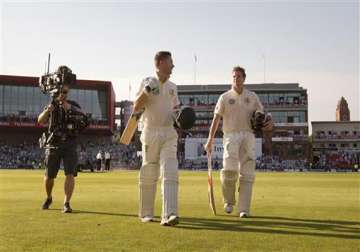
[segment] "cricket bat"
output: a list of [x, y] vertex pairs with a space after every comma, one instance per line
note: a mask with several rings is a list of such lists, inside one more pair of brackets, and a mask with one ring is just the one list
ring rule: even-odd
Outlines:
[[119, 142], [126, 145], [129, 145], [137, 128], [138, 122], [143, 112], [143, 111], [135, 113], [133, 112], [131, 115], [124, 130], [122, 134]]
[[208, 194], [209, 204], [212, 211], [215, 216], [216, 214], [215, 200], [214, 197], [213, 182], [212, 173], [211, 154], [209, 155], [208, 153]]

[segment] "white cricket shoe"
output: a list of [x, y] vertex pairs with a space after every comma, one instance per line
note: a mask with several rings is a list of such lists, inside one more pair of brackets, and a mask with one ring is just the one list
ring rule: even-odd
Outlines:
[[242, 218], [248, 218], [249, 216], [250, 215], [246, 212], [240, 212], [239, 217]]
[[160, 224], [160, 225], [165, 226], [174, 226], [178, 224], [179, 224], [179, 217], [175, 215], [172, 215], [168, 218], [163, 218]]
[[225, 205], [224, 203], [224, 210], [227, 214], [231, 214], [233, 210], [233, 206], [230, 204], [226, 203]]
[[146, 223], [154, 221], [153, 220], [153, 216], [145, 216], [141, 218], [141, 222]]

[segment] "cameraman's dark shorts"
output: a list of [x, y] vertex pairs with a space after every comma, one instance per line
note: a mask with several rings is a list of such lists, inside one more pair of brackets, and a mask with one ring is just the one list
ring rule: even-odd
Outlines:
[[58, 172], [60, 168], [60, 163], [62, 159], [63, 161], [65, 175], [73, 175], [75, 178], [77, 175], [77, 166], [78, 160], [76, 148], [76, 142], [72, 141], [69, 141], [58, 145], [56, 149], [45, 149], [45, 163], [46, 169], [45, 173], [46, 177], [51, 178], [56, 178]]

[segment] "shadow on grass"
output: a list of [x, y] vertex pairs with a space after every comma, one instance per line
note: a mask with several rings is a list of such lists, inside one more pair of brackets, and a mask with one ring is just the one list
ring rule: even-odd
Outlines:
[[[300, 222], [320, 223], [331, 225], [350, 225], [348, 226], [356, 225], [360, 227], [360, 222], [353, 221], [333, 220], [327, 220], [307, 219], [291, 218], [287, 217], [269, 216], [251, 216], [251, 218], [246, 219], [248, 220], [259, 219], [268, 220], [272, 220]], [[234, 215], [224, 214], [217, 214], [217, 216], [222, 217], [227, 217], [232, 218], [236, 217]], [[235, 220], [229, 220], [223, 219], [221, 220], [225, 222], [228, 221], [232, 222]]]
[[[138, 215], [132, 214], [117, 213], [105, 212], [94, 211], [82, 210], [73, 210], [73, 212], [68, 214], [87, 214], [104, 215], [112, 216], [125, 217], [134, 217], [138, 218]], [[61, 211], [63, 210], [59, 208], [52, 208], [47, 210], [46, 211], [52, 210]]]
[[[284, 217], [270, 216], [254, 216], [253, 219], [267, 219], [280, 220], [305, 222], [320, 223], [332, 225], [356, 225], [360, 227], [360, 222], [352, 221], [333, 220], [325, 220], [307, 219], [300, 219]], [[357, 230], [359, 230], [358, 228]]]
[[[298, 235], [350, 239], [360, 239], [360, 222], [337, 220], [326, 220], [308, 219], [268, 216], [255, 216], [245, 219], [240, 219], [235, 217], [237, 219], [223, 219], [223, 217], [233, 217], [235, 216], [223, 215], [217, 215], [221, 218], [208, 218], [184, 217], [180, 217], [180, 225], [175, 227], [178, 228], [196, 230], [206, 230], [221, 231], [242, 232], [271, 234], [290, 235]], [[70, 214], [87, 214], [102, 215], [124, 217], [138, 218], [138, 215], [132, 214], [105, 212], [82, 210], [75, 210]], [[51, 210], [61, 211], [61, 209], [54, 209], [48, 209]], [[155, 218], [159, 218], [157, 215]]]
[[207, 219], [203, 218], [185, 217], [181, 217], [179, 228], [198, 230], [208, 230], [240, 232], [247, 232], [288, 235], [302, 235], [309, 236], [328, 237], [350, 239], [360, 239], [360, 222], [336, 220], [324, 220], [308, 219], [292, 218], [268, 216], [257, 216], [246, 219], [219, 219], [211, 218]]
[[73, 214], [88, 214], [105, 215], [113, 216], [124, 217], [130, 217], [134, 218], [134, 217], [138, 218], [138, 215], [132, 214], [117, 213], [105, 212], [94, 211], [82, 210], [75, 210], [74, 209]]

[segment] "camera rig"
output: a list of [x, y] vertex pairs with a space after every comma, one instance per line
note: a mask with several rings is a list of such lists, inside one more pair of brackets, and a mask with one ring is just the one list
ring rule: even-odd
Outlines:
[[76, 75], [72, 73], [71, 69], [66, 66], [60, 66], [56, 72], [52, 73], [48, 73], [40, 77], [39, 86], [42, 92], [51, 96], [51, 105], [54, 107], [54, 111], [50, 113], [48, 128], [47, 132], [44, 132], [42, 136], [39, 140], [40, 146], [42, 148], [57, 148], [53, 146], [58, 142], [66, 140], [67, 138], [76, 136], [89, 125], [87, 116], [80, 110], [80, 106], [76, 102], [68, 101], [71, 106], [69, 110], [65, 111], [62, 102], [57, 99], [65, 85], [72, 86], [76, 85]]
[[39, 86], [42, 92], [45, 94], [47, 93], [51, 95], [51, 97], [56, 97], [62, 90], [64, 85], [74, 86], [76, 83], [76, 75], [72, 73], [71, 69], [66, 66], [60, 66], [56, 72], [52, 73], [48, 73], [40, 77]]

